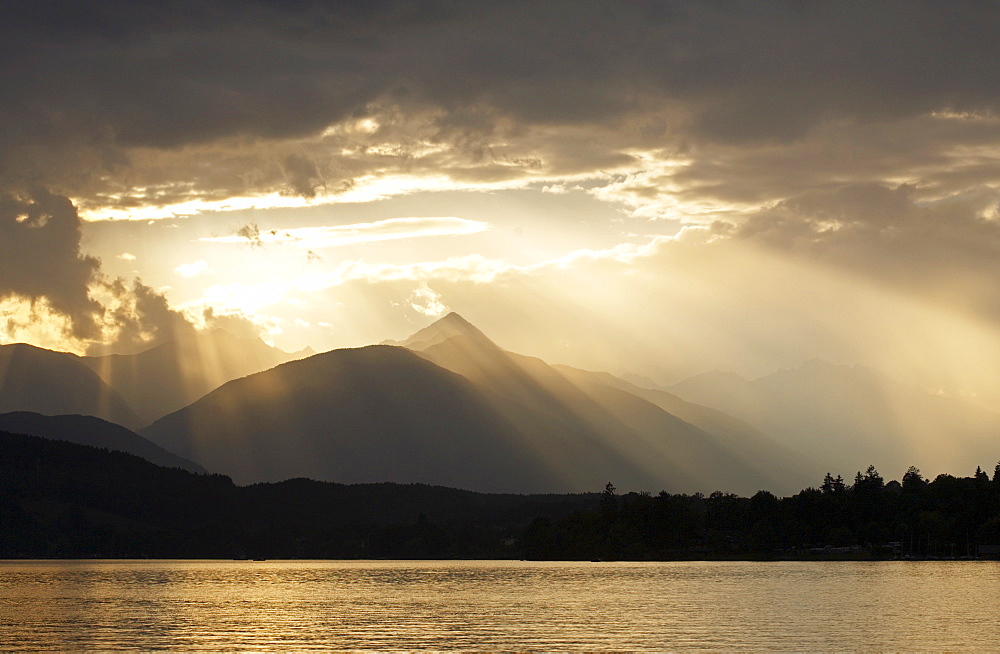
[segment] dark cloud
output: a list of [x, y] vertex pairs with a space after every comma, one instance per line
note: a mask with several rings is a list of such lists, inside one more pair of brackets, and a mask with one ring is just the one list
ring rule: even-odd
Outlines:
[[207, 330], [221, 329], [241, 338], [253, 340], [260, 338], [261, 327], [245, 316], [239, 313], [218, 313], [211, 307], [206, 307], [203, 311], [203, 317]]
[[261, 238], [259, 227], [255, 222], [241, 226], [236, 232], [236, 236], [245, 239], [252, 248], [259, 248], [264, 246]]
[[111, 353], [135, 353], [168, 341], [177, 341], [194, 334], [195, 328], [185, 315], [180, 312], [170, 308], [164, 295], [136, 279], [129, 285], [124, 279], [118, 279], [103, 282], [103, 286], [114, 296], [114, 304], [106, 309], [106, 324], [110, 331], [107, 341], [91, 343], [88, 349], [88, 355], [99, 355]]
[[294, 194], [309, 198], [315, 197], [317, 188], [324, 186], [324, 180], [317, 167], [316, 162], [298, 154], [291, 154], [283, 161], [283, 166], [288, 185]]
[[53, 311], [66, 317], [74, 337], [84, 339], [97, 337], [100, 332], [98, 323], [103, 311], [102, 305], [91, 296], [90, 286], [99, 276], [100, 261], [80, 253], [80, 219], [74, 206], [68, 199], [42, 190], [36, 190], [28, 196], [0, 196], [0, 298], [20, 297], [35, 302], [45, 299]]
[[[477, 148], [478, 136], [534, 125], [620, 125], [639, 116], [659, 115], [634, 132], [634, 139], [666, 138], [739, 144], [794, 140], [824, 122], [887, 120], [940, 110], [996, 112], [1000, 88], [988, 81], [1000, 78], [1000, 14], [993, 3], [912, 1], [855, 3], [747, 2], [546, 2], [285, 2], [218, 0], [177, 2], [20, 2], [7, 9], [0, 33], [0, 69], [5, 89], [0, 109], [0, 178], [7, 184], [43, 183], [69, 191], [109, 169], [129, 164], [137, 147], [165, 149], [235, 138], [274, 140], [312, 136], [333, 122], [364, 115], [374, 103], [404, 107], [406, 112], [440, 111], [434, 122], [442, 137]], [[284, 158], [293, 188], [307, 195], [324, 176]]]
[[895, 187], [872, 183], [845, 185], [837, 188], [810, 191], [781, 202], [728, 231], [734, 238], [837, 267], [850, 274], [867, 276], [872, 281], [902, 288], [922, 297], [957, 306], [994, 321], [1000, 320], [1000, 273], [995, 262], [1000, 261], [1000, 195], [994, 190], [946, 197], [935, 201], [920, 200], [913, 185], [902, 185]]
[[[39, 303], [65, 320], [66, 336], [86, 344], [91, 352], [133, 351], [192, 332], [194, 328], [184, 315], [170, 308], [164, 295], [137, 280], [130, 285], [123, 279], [108, 280], [102, 272], [100, 260], [81, 253], [80, 218], [74, 205], [65, 197], [37, 189], [29, 195], [0, 195], [0, 299], [18, 299], [28, 301], [37, 309]], [[8, 333], [12, 334], [31, 326], [6, 315]], [[45, 320], [44, 312], [35, 310], [31, 320]]]
[[[400, 174], [444, 176], [457, 183], [500, 183], [637, 170], [614, 180], [603, 199], [665, 206], [703, 201], [769, 207], [748, 217], [717, 226], [715, 234], [743, 244], [812, 260], [955, 302], [979, 312], [1000, 314], [995, 266], [1000, 246], [995, 210], [1000, 138], [1000, 12], [994, 2], [897, 0], [849, 3], [758, 0], [752, 2], [563, 0], [549, 2], [465, 0], [410, 1], [226, 0], [8, 2], [0, 26], [0, 193], [0, 295], [46, 301], [69, 321], [77, 338], [94, 338], [102, 324], [116, 326], [123, 348], [167, 337], [185, 325], [160, 294], [140, 283], [101, 281], [98, 261], [80, 253], [79, 216], [65, 196], [75, 197], [82, 209], [223, 200], [248, 192], [285, 192], [307, 197], [348, 191], [365, 176]], [[103, 306], [89, 291], [95, 284], [111, 290], [115, 306]], [[262, 243], [255, 224], [239, 231], [251, 245]]]

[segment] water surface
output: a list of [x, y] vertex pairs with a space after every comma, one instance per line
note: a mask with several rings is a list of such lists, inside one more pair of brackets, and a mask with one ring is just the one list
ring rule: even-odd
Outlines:
[[0, 649], [203, 649], [494, 650], [880, 650], [994, 650], [1000, 640], [1000, 620], [996, 615], [1000, 562], [691, 562], [651, 563], [423, 562], [401, 561], [0, 561]]

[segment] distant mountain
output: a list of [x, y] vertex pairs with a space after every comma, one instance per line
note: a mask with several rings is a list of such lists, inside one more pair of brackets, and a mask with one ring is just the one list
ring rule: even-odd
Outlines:
[[29, 411], [47, 415], [79, 414], [95, 416], [127, 427], [136, 428], [144, 423], [117, 391], [102, 381], [100, 377], [73, 355], [44, 349], [25, 344], [0, 345], [0, 412]]
[[626, 373], [619, 376], [619, 378], [637, 387], [645, 389], [659, 389], [660, 384], [648, 377], [632, 373]]
[[[140, 433], [163, 447], [230, 476], [240, 484], [303, 477], [345, 483], [394, 481], [431, 483], [475, 490], [552, 490], [556, 487], [534, 447], [554, 448], [558, 443], [529, 442], [496, 410], [487, 397], [465, 379], [429, 363], [402, 347], [371, 346], [363, 348], [331, 351], [227, 383], [186, 408], [158, 420]], [[594, 480], [586, 489], [601, 488]]]
[[990, 469], [1000, 456], [1000, 415], [954, 398], [932, 395], [915, 386], [906, 385], [865, 367], [835, 365], [816, 359], [793, 370], [781, 370], [751, 382], [732, 373], [714, 372], [692, 377], [666, 389], [687, 400], [710, 406], [748, 421], [781, 442], [810, 456], [825, 468], [846, 478], [874, 463], [886, 478], [899, 478], [911, 464], [918, 466], [926, 474], [970, 472], [978, 465]]
[[484, 334], [456, 312], [451, 312], [430, 325], [418, 331], [406, 339], [399, 341], [386, 340], [381, 344], [401, 346], [416, 351], [421, 351], [438, 344], [452, 337], [464, 335], [488, 340]]
[[160, 345], [137, 354], [83, 357], [79, 360], [96, 372], [105, 383], [117, 390], [135, 411], [147, 424], [155, 419], [184, 407], [225, 382], [273, 367], [278, 364], [313, 354], [311, 349], [291, 354], [270, 346], [259, 339], [240, 338], [218, 328], [208, 333], [202, 332]]
[[640, 387], [608, 373], [583, 371], [565, 366], [553, 366], [571, 379], [601, 384], [623, 390], [652, 403], [671, 414], [705, 431], [719, 439], [723, 446], [762, 475], [775, 480], [775, 484], [768, 488], [790, 492], [789, 484], [800, 488], [815, 484], [815, 472], [822, 468], [818, 462], [804, 455], [798, 450], [778, 442], [749, 423], [719, 410], [686, 401], [675, 395], [664, 391]]
[[512, 402], [558, 420], [570, 432], [580, 434], [627, 453], [660, 467], [661, 474], [683, 484], [693, 484], [698, 488], [738, 490], [749, 494], [764, 488], [789, 493], [809, 482], [810, 462], [789, 448], [778, 444], [748, 424], [714, 410], [688, 403], [664, 392], [647, 391], [606, 373], [594, 373], [563, 366], [551, 366], [540, 359], [506, 352], [458, 314], [452, 313], [406, 340], [427, 359], [465, 377]]
[[[609, 480], [625, 490], [754, 491], [777, 483], [740, 460], [713, 436], [622, 390], [601, 387], [601, 400], [596, 402], [545, 364], [503, 352], [479, 331], [454, 314], [409, 341], [428, 345], [419, 355], [405, 348], [384, 345], [327, 352], [228, 383], [189, 406], [159, 420], [140, 432], [161, 446], [244, 483], [303, 477], [349, 483], [381, 481], [429, 483], [490, 492], [559, 492], [600, 490]], [[465, 356], [465, 375], [444, 369]]]
[[123, 427], [92, 416], [76, 415], [66, 415], [50, 416], [24, 411], [0, 414], [0, 431], [27, 435], [85, 445], [133, 454], [157, 465], [178, 468], [191, 472], [206, 473], [202, 467], [167, 451], [148, 440]]

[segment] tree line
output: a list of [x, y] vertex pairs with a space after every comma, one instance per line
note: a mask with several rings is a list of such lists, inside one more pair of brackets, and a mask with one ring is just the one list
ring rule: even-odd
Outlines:
[[1000, 550], [1000, 463], [991, 477], [979, 469], [970, 477], [939, 476], [928, 481], [913, 467], [899, 481], [886, 482], [873, 465], [849, 483], [828, 473], [820, 485], [781, 499], [764, 490], [748, 498], [724, 492], [685, 494], [618, 493], [611, 483], [597, 493], [537, 495], [489, 494], [416, 484], [337, 484], [301, 479], [239, 487], [226, 477], [160, 467], [132, 455], [64, 442], [0, 432], [0, 558], [318, 558], [643, 560], [785, 558], [997, 557]]
[[1000, 552], [1000, 462], [990, 477], [979, 467], [970, 478], [942, 474], [927, 481], [916, 467], [910, 467], [899, 482], [887, 482], [873, 465], [858, 473], [851, 484], [828, 473], [818, 488], [809, 487], [790, 497], [780, 498], [765, 490], [747, 498], [719, 491], [706, 495], [631, 493], [619, 496], [610, 482], [603, 492], [599, 509], [578, 511], [558, 521], [539, 516], [525, 529], [523, 547], [526, 558], [632, 560], [720, 558], [996, 558]]

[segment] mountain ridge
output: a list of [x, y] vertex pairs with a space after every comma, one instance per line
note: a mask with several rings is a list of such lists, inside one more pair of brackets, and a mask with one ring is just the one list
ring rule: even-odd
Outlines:
[[190, 472], [203, 474], [208, 472], [199, 465], [175, 455], [120, 425], [90, 415], [63, 415], [49, 416], [31, 412], [20, 411], [0, 414], [0, 431], [39, 437], [51, 440], [57, 440], [131, 454], [163, 467], [175, 467]]
[[81, 362], [88, 366], [110, 386], [116, 389], [144, 420], [147, 425], [154, 420], [189, 404], [228, 381], [267, 369], [301, 355], [307, 355], [311, 347], [295, 353], [288, 353], [268, 345], [259, 338], [249, 339], [238, 336], [220, 328], [178, 340], [169, 341], [135, 354], [113, 354], [96, 357], [80, 357]]
[[126, 427], [137, 428], [144, 423], [123, 397], [74, 355], [50, 350], [23, 343], [0, 345], [0, 412], [30, 411], [46, 415], [79, 414], [95, 416]]
[[[754, 472], [706, 432], [623, 390], [601, 387], [598, 402], [542, 361], [505, 352], [459, 315], [450, 314], [405, 340], [423, 351], [388, 345], [330, 351], [226, 383], [196, 402], [153, 423], [140, 433], [162, 446], [243, 483], [301, 476], [340, 482], [390, 481], [432, 483], [489, 492], [559, 492], [594, 491], [613, 478], [622, 488], [758, 490], [774, 481]], [[483, 369], [478, 376], [444, 361], [447, 352]]]

